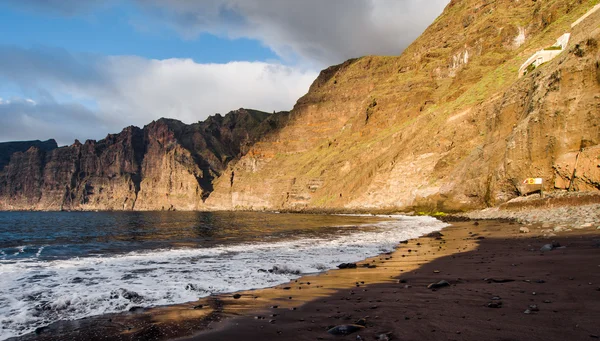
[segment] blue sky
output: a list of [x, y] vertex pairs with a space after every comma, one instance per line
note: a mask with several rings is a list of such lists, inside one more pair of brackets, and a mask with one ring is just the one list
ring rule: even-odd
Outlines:
[[321, 69], [354, 57], [371, 54], [397, 55], [428, 26], [447, 4], [449, 0], [316, 0], [294, 1], [268, 0], [208, 0], [198, 1], [176, 0], [0, 0], [0, 141], [56, 138], [60, 144], [70, 144], [75, 139], [98, 139], [132, 124], [142, 126], [159, 117], [169, 117], [192, 123], [218, 112], [223, 113], [242, 107], [269, 111], [290, 110], [298, 98], [304, 94]]
[[224, 63], [234, 60], [259, 61], [280, 60], [274, 52], [258, 40], [245, 38], [230, 39], [205, 33], [191, 39], [187, 39], [172, 28], [153, 18], [144, 17], [137, 6], [123, 2], [113, 6], [99, 8], [95, 11], [78, 15], [65, 15], [58, 13], [45, 13], [41, 11], [33, 11], [6, 3], [0, 3], [0, 32], [2, 32], [1, 43], [29, 47], [41, 45], [62, 47], [76, 53], [92, 53], [108, 55], [136, 55], [154, 59], [181, 58], [190, 58], [199, 63]]

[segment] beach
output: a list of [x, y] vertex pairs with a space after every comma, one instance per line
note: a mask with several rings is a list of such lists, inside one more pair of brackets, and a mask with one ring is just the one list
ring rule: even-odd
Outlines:
[[[570, 233], [555, 240], [562, 246], [551, 251], [541, 252], [540, 247], [553, 241], [520, 234], [518, 225], [498, 222], [483, 222], [476, 226], [470, 222], [456, 224], [444, 230], [442, 240], [431, 238], [420, 238], [400, 247], [389, 260], [383, 260], [380, 266], [390, 273], [400, 274], [383, 283], [360, 285], [308, 303], [295, 309], [271, 309], [263, 313], [267, 318], [240, 317], [213, 325], [213, 329], [202, 333], [189, 340], [235, 340], [251, 334], [256, 339], [313, 340], [340, 338], [325, 332], [334, 326], [354, 323], [364, 317], [367, 326], [344, 339], [359, 339], [441, 340], [582, 340], [598, 338], [600, 327], [597, 322], [600, 317], [600, 242], [596, 233]], [[434, 290], [426, 288], [431, 283], [436, 283], [444, 279], [451, 285]], [[366, 276], [355, 270], [355, 278], [360, 284]]]
[[[58, 336], [62, 340], [141, 340], [152, 339], [211, 340], [268, 339], [287, 340], [343, 339], [454, 340], [585, 340], [599, 337], [600, 299], [600, 232], [595, 228], [565, 231], [551, 238], [542, 236], [542, 224], [531, 224], [529, 233], [520, 232], [522, 225], [513, 221], [483, 220], [454, 222], [439, 234], [435, 233], [400, 244], [396, 251], [359, 262], [356, 268], [333, 270], [322, 274], [306, 276], [290, 283], [271, 288], [209, 297], [192, 303], [94, 317], [73, 322], [60, 322], [20, 338], [20, 340], [51, 340]], [[327, 332], [332, 327], [357, 323], [365, 324], [358, 331], [346, 336], [333, 335]], [[445, 281], [450, 285], [428, 290], [428, 285]], [[543, 246], [554, 243], [550, 250], [542, 251]]]

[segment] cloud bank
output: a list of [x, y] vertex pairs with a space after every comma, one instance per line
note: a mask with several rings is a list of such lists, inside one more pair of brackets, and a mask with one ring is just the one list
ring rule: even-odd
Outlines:
[[[144, 19], [148, 27], [166, 27], [186, 39], [193, 40], [201, 34], [211, 34], [226, 38], [249, 38], [259, 41], [278, 55], [281, 60], [273, 62], [234, 61], [222, 64], [201, 64], [189, 59], [154, 60], [136, 56], [111, 56], [75, 54], [61, 48], [3, 46], [0, 39], [0, 97], [0, 141], [55, 137], [62, 144], [72, 143], [73, 139], [102, 138], [109, 132], [116, 132], [128, 125], [142, 125], [161, 117], [169, 117], [192, 123], [217, 112], [223, 113], [242, 107], [269, 111], [291, 109], [296, 100], [306, 92], [320, 69], [353, 57], [372, 54], [397, 55], [424, 30], [445, 7], [450, 0], [312, 0], [292, 1], [270, 0], [129, 0], [125, 2], [138, 9], [135, 20]], [[55, 16], [84, 16], [124, 3], [115, 1], [45, 0], [5, 0], [9, 4], [24, 10]], [[11, 92], [19, 95], [8, 98]]]
[[208, 0], [198, 1], [176, 0], [137, 0], [138, 5], [169, 23], [183, 35], [192, 38], [202, 33], [209, 33], [232, 38], [246, 37], [259, 40], [283, 58], [311, 64], [321, 68], [333, 64], [340, 63], [347, 59], [367, 55], [399, 55], [443, 10], [450, 0], [312, 0], [292, 1], [270, 0]]
[[37, 103], [31, 103], [21, 99], [4, 99], [0, 104], [0, 135], [3, 140], [13, 140], [54, 137], [62, 144], [72, 143], [73, 139], [101, 138], [108, 132], [116, 132], [131, 124], [141, 126], [161, 117], [175, 118], [190, 123], [205, 119], [209, 115], [219, 112], [224, 114], [231, 110], [243, 107], [269, 111], [289, 110], [298, 98], [305, 93], [317, 74], [313, 72], [273, 63], [255, 62], [232, 62], [224, 64], [200, 64], [188, 59], [151, 60], [132, 56], [105, 57], [101, 56], [73, 55], [64, 50], [56, 49], [25, 49], [14, 47], [0, 47], [0, 81], [17, 85], [30, 98], [34, 98]]

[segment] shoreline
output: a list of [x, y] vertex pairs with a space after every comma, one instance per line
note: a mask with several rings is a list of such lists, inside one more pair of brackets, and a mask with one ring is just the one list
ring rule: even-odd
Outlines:
[[[547, 252], [540, 251], [541, 246], [554, 241], [538, 235], [532, 236], [519, 233], [519, 224], [488, 221], [476, 225], [472, 222], [458, 223], [441, 231], [449, 252], [442, 257], [430, 255], [430, 259], [414, 269], [401, 272], [388, 281], [342, 290], [306, 303], [295, 310], [271, 309], [266, 313], [275, 314], [272, 321], [240, 316], [214, 325], [212, 330], [206, 330], [184, 340], [235, 340], [250, 334], [259, 339], [296, 340], [337, 339], [342, 337], [328, 334], [327, 330], [336, 326], [355, 323], [361, 319], [366, 319], [366, 327], [344, 338], [349, 340], [388, 339], [411, 340], [538, 340], [597, 339], [600, 334], [600, 327], [597, 323], [600, 313], [600, 275], [598, 259], [600, 252], [600, 234], [594, 230], [566, 232], [557, 240], [562, 246]], [[396, 252], [415, 259], [414, 248], [427, 253], [426, 245], [435, 246], [438, 240], [419, 238], [401, 248]], [[427, 286], [445, 279], [451, 285], [430, 291]], [[399, 262], [395, 256], [389, 263]]]
[[[64, 320], [55, 322], [24, 335], [7, 339], [10, 340], [51, 340], [58, 336], [73, 340], [81, 336], [82, 328], [88, 340], [105, 339], [107, 334], [112, 338], [126, 340], [143, 339], [154, 333], [158, 325], [162, 329], [161, 334], [166, 330], [177, 330], [159, 339], [167, 339], [192, 335], [192, 333], [181, 333], [182, 329], [194, 328], [195, 332], [202, 330], [197, 326], [208, 325], [215, 321], [256, 311], [261, 311], [275, 305], [290, 308], [317, 298], [327, 296], [338, 290], [353, 287], [355, 282], [346, 280], [347, 271], [336, 269], [330, 269], [326, 271], [303, 275], [298, 279], [265, 288], [258, 288], [208, 296], [190, 302], [147, 308], [132, 308], [129, 312], [111, 313], [87, 317], [70, 321]], [[400, 246], [408, 244], [414, 238], [397, 244], [391, 252], [383, 253], [356, 262], [358, 268], [353, 270], [368, 273], [371, 282], [387, 280], [387, 272], [376, 266], [383, 264], [382, 259], [397, 251]], [[312, 282], [310, 290], [299, 291], [293, 284]], [[379, 215], [367, 214], [384, 221], [397, 219], [391, 215]], [[104, 331], [102, 335], [97, 333], [98, 328]], [[293, 294], [293, 300], [288, 299], [288, 294]], [[368, 215], [353, 213], [359, 216]], [[237, 294], [242, 297], [234, 298]]]
[[[189, 303], [145, 309], [138, 309], [129, 313], [101, 315], [76, 321], [62, 321], [38, 330], [38, 334], [32, 333], [9, 340], [50, 340], [58, 336], [62, 339], [81, 339], [98, 340], [107, 339], [130, 340], [152, 339], [161, 340], [181, 339], [188, 340], [229, 340], [241, 337], [248, 332], [266, 333], [262, 337], [284, 339], [309, 339], [334, 337], [326, 333], [326, 329], [339, 321], [331, 317], [337, 314], [323, 316], [321, 320], [331, 320], [328, 325], [319, 325], [305, 313], [305, 309], [312, 307], [313, 313], [331, 305], [330, 301], [339, 296], [356, 295], [359, 291], [379, 286], [392, 287], [394, 295], [410, 289], [404, 286], [418, 287], [410, 281], [406, 284], [399, 283], [409, 274], [418, 274], [422, 268], [444, 259], [452, 259], [453, 267], [461, 266], [455, 257], [476, 252], [490, 239], [502, 239], [506, 243], [516, 240], [526, 240], [540, 244], [550, 242], [541, 236], [519, 233], [520, 225], [515, 222], [485, 220], [477, 222], [454, 222], [442, 230], [443, 236], [435, 238], [425, 236], [402, 243], [391, 254], [383, 254], [357, 263], [357, 269], [329, 270], [323, 273], [303, 276], [297, 280], [270, 288], [250, 290], [236, 293], [242, 296], [236, 299], [230, 294], [211, 296]], [[578, 231], [562, 233], [565, 238], [600, 238], [600, 233], [594, 230]], [[382, 290], [381, 294], [369, 293], [372, 302], [384, 302], [385, 295]], [[360, 314], [367, 316], [380, 312], [376, 303]], [[351, 318], [345, 316], [344, 323], [351, 323], [362, 316], [350, 314]], [[300, 320], [309, 325], [303, 332], [296, 328]], [[448, 278], [453, 287], [459, 285], [460, 280]], [[292, 327], [301, 334], [289, 335]], [[421, 283], [418, 290], [422, 292], [427, 283]], [[363, 267], [364, 263], [375, 267]], [[600, 283], [600, 277], [595, 282]]]

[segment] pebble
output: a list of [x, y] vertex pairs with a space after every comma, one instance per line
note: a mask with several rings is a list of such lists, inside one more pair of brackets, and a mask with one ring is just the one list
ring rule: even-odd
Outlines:
[[357, 268], [357, 265], [354, 263], [343, 263], [337, 266], [340, 269], [350, 269]]
[[448, 286], [450, 286], [449, 282], [445, 280], [442, 280], [436, 283], [432, 283], [427, 286], [428, 289], [436, 289]]
[[351, 325], [339, 325], [332, 328], [327, 331], [329, 334], [336, 335], [348, 335], [361, 330], [365, 328], [364, 326], [353, 324], [349, 324]]
[[393, 339], [393, 336], [391, 332], [386, 332], [388, 333], [383, 333], [376, 336], [376, 340], [381, 341], [388, 341]]
[[487, 307], [492, 308], [501, 308], [502, 306], [502, 302], [500, 301], [496, 301], [494, 302], [489, 302], [487, 305]]
[[519, 230], [520, 233], [528, 233], [530, 232], [529, 228], [525, 227], [520, 227]]
[[367, 317], [363, 317], [365, 318], [362, 318], [358, 320], [354, 323], [355, 325], [366, 326], [366, 321]]
[[[541, 224], [542, 228], [550, 228], [554, 226], [565, 228], [565, 226], [569, 226], [583, 228], [595, 227], [600, 230], [600, 203], [586, 205], [554, 207], [550, 208], [530, 208], [521, 211], [500, 209], [496, 207], [479, 211], [467, 212], [464, 217], [475, 220], [480, 219], [514, 219], [527, 224], [536, 223]], [[565, 196], [580, 196], [577, 194], [548, 193], [548, 196], [560, 197]], [[512, 201], [528, 201], [528, 199], [519, 197]], [[537, 198], [531, 195], [532, 200]], [[563, 232], [559, 228], [557, 232]]]

